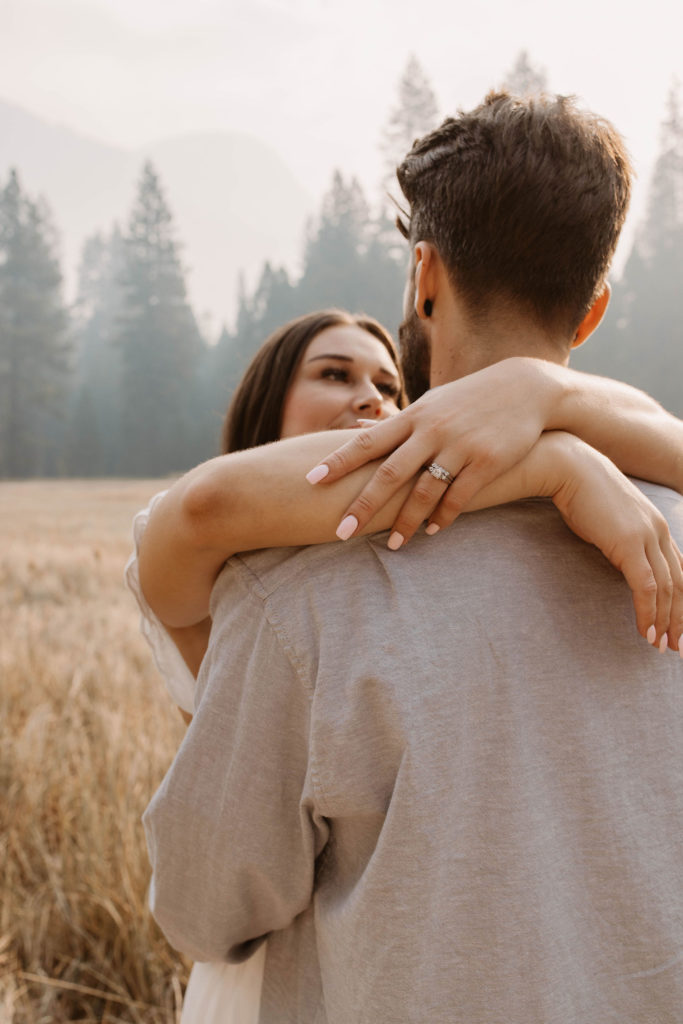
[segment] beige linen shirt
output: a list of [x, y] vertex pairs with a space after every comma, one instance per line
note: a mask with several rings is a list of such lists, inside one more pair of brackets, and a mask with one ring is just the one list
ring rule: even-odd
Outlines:
[[[231, 559], [214, 590], [212, 643], [200, 675], [196, 715], [174, 763], [144, 817], [154, 872], [152, 909], [171, 942], [195, 959], [240, 959], [269, 933], [261, 1021], [348, 1024], [665, 1024], [683, 1021], [683, 661], [671, 652], [662, 655], [637, 636], [629, 589], [598, 551], [574, 538], [548, 503], [538, 500], [469, 515], [433, 538], [419, 536], [398, 554], [386, 550], [386, 534], [318, 548], [274, 550]], [[683, 546], [683, 500], [664, 488], [642, 485], [665, 514]]]

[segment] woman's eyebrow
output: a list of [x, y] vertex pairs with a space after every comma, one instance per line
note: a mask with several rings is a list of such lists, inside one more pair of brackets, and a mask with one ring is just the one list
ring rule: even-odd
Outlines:
[[322, 354], [315, 357], [311, 357], [306, 361], [311, 362], [320, 360], [331, 359], [348, 362], [354, 362], [353, 358], [346, 355], [329, 353], [327, 354]]
[[[307, 361], [309, 363], [321, 360], [336, 360], [351, 363], [355, 362], [354, 358], [349, 356], [340, 354], [329, 353], [327, 354], [322, 354], [314, 357], [310, 357]], [[394, 369], [389, 369], [380, 365], [377, 371], [393, 378], [398, 378], [398, 371]]]

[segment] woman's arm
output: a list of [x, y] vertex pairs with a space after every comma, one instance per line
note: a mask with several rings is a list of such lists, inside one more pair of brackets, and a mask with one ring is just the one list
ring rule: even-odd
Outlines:
[[394, 418], [357, 432], [352, 439], [322, 460], [328, 470], [324, 483], [331, 483], [366, 462], [388, 455], [344, 513], [355, 515], [361, 528], [402, 484], [434, 460], [458, 478], [449, 489], [424, 473], [394, 522], [394, 529], [407, 541], [423, 521], [431, 516], [438, 525], [447, 526], [483, 487], [525, 455], [544, 430], [567, 430], [609, 457], [624, 473], [668, 486], [683, 493], [683, 422], [665, 411], [656, 401], [638, 390], [620, 382], [575, 371], [548, 361], [516, 356], [432, 390]]
[[192, 676], [196, 679], [204, 656], [206, 652], [211, 629], [211, 618], [207, 616], [200, 621], [190, 626], [176, 627], [165, 625], [165, 628], [173, 642], [179, 651]]
[[[168, 626], [164, 626], [192, 675], [196, 680], [203, 657], [206, 653], [212, 624], [208, 616], [194, 625], [179, 628]], [[185, 723], [189, 725], [193, 717], [190, 712], [179, 706], [178, 709]]]
[[[327, 432], [295, 438], [218, 458], [199, 466], [176, 483], [155, 507], [140, 546], [140, 580], [148, 602], [162, 621], [174, 627], [189, 626], [207, 616], [210, 592], [224, 562], [232, 553], [265, 547], [319, 543], [333, 540], [341, 512], [376, 469], [373, 464], [362, 467], [329, 488], [312, 488], [304, 481], [304, 470], [320, 458], [340, 436], [339, 432]], [[633, 591], [638, 627], [644, 636], [654, 623], [658, 639], [667, 630], [676, 644], [683, 628], [683, 578], [679, 553], [671, 541], [664, 518], [607, 459], [567, 433], [545, 433], [529, 455], [477, 494], [468, 507], [473, 510], [530, 496], [550, 496], [575, 531], [598, 547], [625, 575]], [[363, 528], [364, 534], [389, 527], [412, 485], [409, 480]], [[341, 433], [342, 440], [349, 440], [352, 431]]]
[[140, 582], [139, 565], [139, 550], [153, 508], [163, 496], [163, 492], [154, 497], [148, 507], [139, 511], [133, 520], [133, 536], [134, 548], [125, 567], [124, 580], [128, 589], [136, 600], [140, 614], [140, 632], [149, 645], [155, 663], [170, 696], [177, 704], [181, 715], [187, 724], [191, 719], [190, 709], [193, 704], [194, 685], [202, 659], [206, 651], [211, 625], [209, 618], [188, 627], [175, 629], [162, 623], [147, 601]]
[[669, 487], [683, 494], [683, 422], [668, 412], [655, 400], [643, 392], [622, 382], [547, 363], [541, 369], [549, 382], [550, 410], [545, 429], [561, 429], [574, 434], [607, 456], [623, 473]]

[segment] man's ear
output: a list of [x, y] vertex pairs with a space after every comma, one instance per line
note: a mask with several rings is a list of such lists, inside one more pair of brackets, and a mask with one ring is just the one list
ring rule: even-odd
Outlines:
[[414, 309], [420, 319], [427, 319], [431, 314], [425, 312], [425, 303], [429, 301], [432, 309], [435, 300], [437, 288], [437, 252], [432, 243], [421, 241], [416, 244], [414, 251], [414, 282], [415, 286], [414, 299]]
[[611, 294], [611, 288], [608, 282], [605, 282], [604, 287], [581, 322], [578, 328], [572, 343], [572, 348], [578, 347], [593, 333], [600, 323], [608, 306]]

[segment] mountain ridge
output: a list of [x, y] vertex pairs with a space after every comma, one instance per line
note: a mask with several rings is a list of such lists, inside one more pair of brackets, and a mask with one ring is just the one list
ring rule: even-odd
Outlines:
[[143, 163], [151, 160], [159, 174], [173, 216], [187, 278], [189, 295], [198, 317], [213, 337], [222, 323], [234, 319], [238, 277], [242, 272], [252, 284], [265, 260], [294, 269], [301, 254], [306, 221], [313, 211], [314, 201], [277, 152], [255, 136], [242, 132], [194, 132], [167, 137], [131, 150], [98, 141], [63, 125], [54, 123], [0, 97], [0, 182], [5, 181], [10, 168], [16, 168], [22, 186], [33, 199], [41, 196], [48, 202], [60, 240], [60, 252], [67, 301], [73, 301], [82, 244], [94, 231], [108, 232], [116, 221], [125, 228]]

